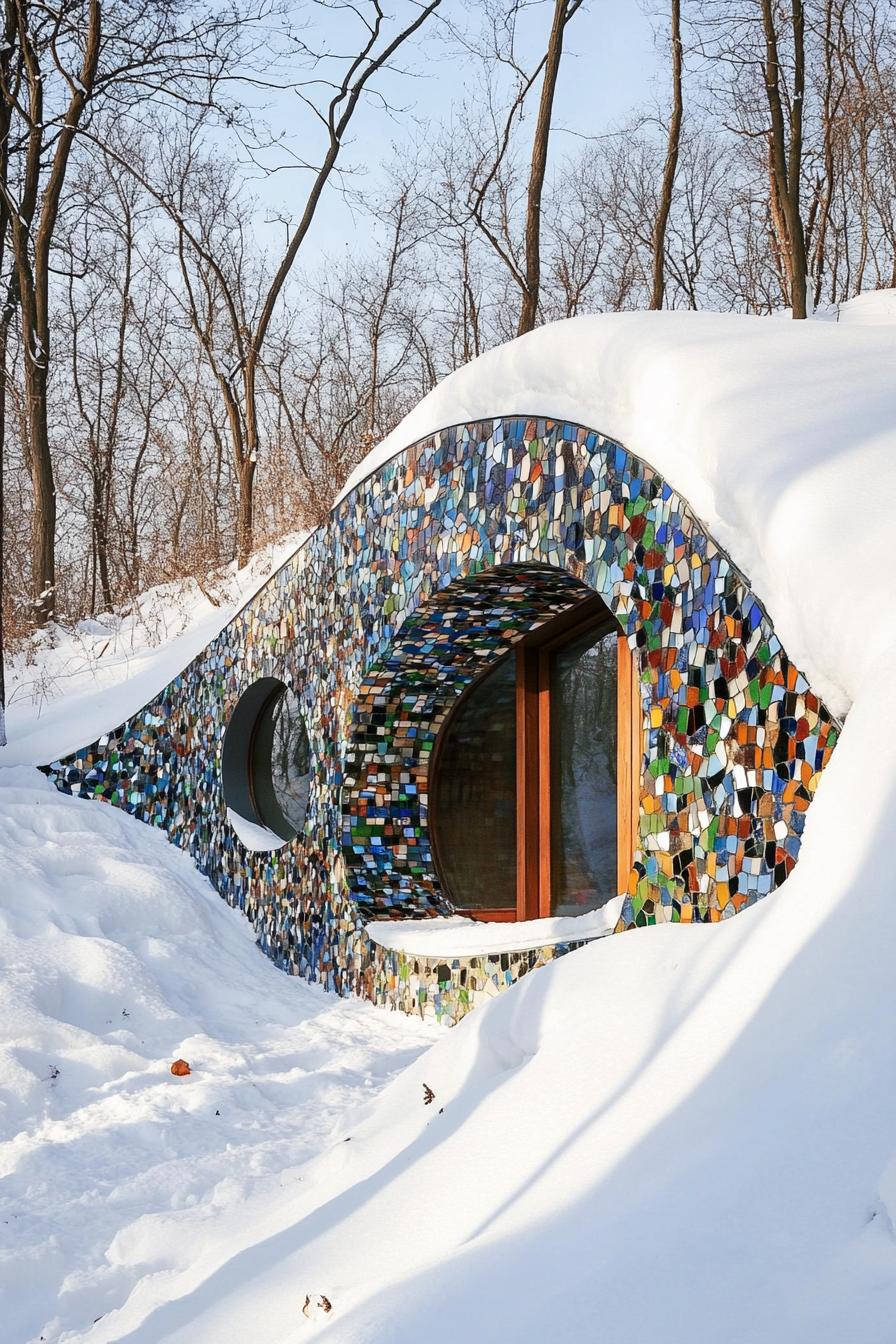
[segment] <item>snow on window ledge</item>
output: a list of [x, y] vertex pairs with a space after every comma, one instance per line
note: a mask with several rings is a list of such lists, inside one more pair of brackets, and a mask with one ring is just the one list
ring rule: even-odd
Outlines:
[[282, 848], [289, 842], [268, 828], [240, 815], [228, 806], [227, 811], [227, 819], [239, 839], [248, 851], [272, 851]]
[[622, 909], [623, 896], [612, 898], [603, 908], [579, 916], [559, 917], [509, 923], [481, 921], [459, 916], [397, 921], [383, 920], [368, 922], [365, 931], [373, 942], [384, 948], [424, 957], [464, 957], [533, 949], [563, 943], [591, 940], [611, 933]]

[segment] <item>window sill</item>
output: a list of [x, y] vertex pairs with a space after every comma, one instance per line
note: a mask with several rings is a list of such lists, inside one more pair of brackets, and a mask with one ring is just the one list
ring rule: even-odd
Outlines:
[[600, 909], [579, 916], [557, 917], [521, 922], [486, 922], [457, 916], [397, 921], [379, 920], [366, 924], [366, 932], [373, 942], [385, 948], [427, 958], [466, 957], [529, 950], [561, 943], [584, 941], [602, 937], [612, 932], [621, 911], [624, 898], [616, 896]]

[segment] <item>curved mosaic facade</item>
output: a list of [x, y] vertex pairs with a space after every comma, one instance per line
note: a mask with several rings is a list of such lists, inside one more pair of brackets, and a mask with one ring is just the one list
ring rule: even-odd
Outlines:
[[[724, 919], [775, 889], [796, 863], [806, 812], [837, 738], [837, 724], [781, 648], [767, 616], [742, 576], [667, 482], [623, 447], [584, 427], [521, 417], [455, 427], [408, 448], [361, 483], [198, 658], [145, 709], [83, 751], [48, 768], [60, 789], [120, 805], [186, 848], [225, 898], [252, 919], [261, 947], [283, 967], [335, 990], [457, 1019], [482, 991], [493, 991], [566, 948], [439, 962], [373, 948], [362, 928], [372, 918], [423, 916], [449, 911], [432, 862], [427, 830], [428, 763], [438, 729], [462, 689], [526, 632], [593, 590], [602, 595], [638, 658], [644, 725], [639, 840], [618, 930], [665, 920], [688, 922]], [[247, 852], [228, 820], [220, 783], [221, 744], [230, 713], [243, 692], [260, 677], [278, 677], [299, 695], [314, 757], [305, 832], [276, 852]]]

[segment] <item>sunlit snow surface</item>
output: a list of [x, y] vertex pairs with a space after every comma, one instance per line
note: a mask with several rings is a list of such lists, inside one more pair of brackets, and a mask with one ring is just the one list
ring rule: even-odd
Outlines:
[[[308, 1158], [324, 1152], [326, 1171], [342, 1167], [347, 1118], [434, 1037], [438, 1029], [330, 995], [280, 972], [255, 948], [249, 923], [221, 900], [183, 852], [118, 810], [63, 797], [31, 769], [0, 770], [0, 1339], [5, 1344], [83, 1337], [96, 1318], [123, 1305], [179, 1294], [216, 1271], [233, 1253], [291, 1223], [318, 1183], [301, 1172]], [[194, 1070], [188, 1078], [172, 1077], [168, 1066], [182, 1056]]]
[[[385, 1012], [335, 1003], [321, 997], [265, 967], [271, 990], [249, 996], [262, 978], [233, 913], [190, 886], [190, 932], [165, 962], [166, 994], [152, 992], [152, 919], [129, 904], [113, 927], [129, 942], [116, 992], [93, 996], [87, 969], [69, 972], [45, 991], [58, 1017], [75, 1018], [80, 983], [94, 1019], [83, 1065], [62, 1048], [75, 1034], [38, 1016], [28, 1042], [27, 1138], [13, 1143], [24, 1167], [13, 1188], [11, 1295], [33, 1325], [58, 1315], [72, 1333], [41, 1328], [46, 1339], [132, 1344], [284, 1344], [315, 1337], [342, 1344], [457, 1341], [477, 1321], [473, 1339], [683, 1344], [892, 1344], [896, 1309], [896, 1008], [894, 883], [874, 858], [892, 831], [893, 773], [878, 751], [885, 680], [857, 701], [812, 813], [801, 863], [781, 893], [723, 925], [651, 928], [600, 941], [534, 974], [439, 1038], [359, 1118], [351, 1113], [363, 1069], [383, 1070], [419, 1049], [423, 1032]], [[113, 828], [125, 883], [146, 881], [118, 813], [49, 798], [96, 848], [97, 813]], [[115, 1033], [118, 1001], [134, 1003], [152, 1044], [95, 1045], [96, 1030]], [[162, 1061], [177, 1052], [202, 1065], [188, 1081], [167, 1078]], [[300, 1310], [306, 1292], [326, 1294], [332, 1315], [308, 1322]], [[56, 1085], [36, 1080], [51, 1060], [62, 1069]], [[65, 1116], [53, 1145], [52, 1108]], [[36, 920], [31, 956], [42, 957]]]
[[[866, 296], [826, 324], [689, 315], [594, 319], [590, 384], [578, 353], [564, 390], [555, 343], [577, 351], [570, 327], [525, 338], [436, 392], [404, 427], [405, 442], [439, 424], [487, 413], [544, 410], [617, 434], [684, 492], [755, 583], [789, 652], [849, 717], [809, 816], [799, 867], [777, 895], [722, 925], [652, 928], [602, 940], [532, 975], [445, 1034], [360, 1004], [339, 1002], [277, 972], [254, 948], [247, 923], [216, 898], [183, 855], [121, 813], [58, 796], [29, 772], [0, 772], [0, 882], [5, 1186], [0, 1209], [3, 1340], [106, 1344], [362, 1344], [577, 1341], [616, 1344], [894, 1344], [896, 1313], [896, 880], [889, 856], [896, 827], [892, 732], [896, 656], [892, 610], [896, 481], [896, 327], [892, 294]], [[479, 405], [500, 367], [508, 397], [554, 383], [557, 405]], [[301, 1315], [305, 1295], [326, 1294], [333, 1312], [312, 1321]], [[359, 1112], [357, 1104], [401, 1063], [406, 1070]], [[196, 1071], [177, 1081], [166, 1067], [182, 1054]]]

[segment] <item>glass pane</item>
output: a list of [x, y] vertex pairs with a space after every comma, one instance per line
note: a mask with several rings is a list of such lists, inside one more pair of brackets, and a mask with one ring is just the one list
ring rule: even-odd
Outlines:
[[287, 689], [270, 701], [260, 716], [251, 747], [252, 794], [261, 821], [282, 838], [290, 839], [303, 829], [309, 795], [311, 766], [310, 745], [298, 698], [292, 691]]
[[307, 732], [297, 697], [288, 689], [279, 700], [274, 710], [274, 716], [271, 770], [274, 793], [289, 828], [297, 834], [304, 826], [310, 787], [310, 746]]
[[439, 864], [449, 897], [458, 907], [487, 909], [516, 908], [516, 737], [515, 722], [516, 660], [511, 655], [471, 691], [447, 724], [439, 750], [437, 835]]
[[617, 632], [606, 628], [602, 631], [587, 631], [552, 656], [550, 693], [552, 913], [572, 916], [599, 907], [616, 894], [617, 812], [616, 762]]

